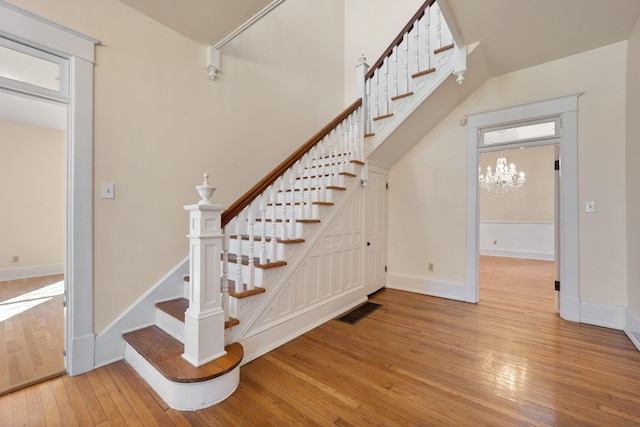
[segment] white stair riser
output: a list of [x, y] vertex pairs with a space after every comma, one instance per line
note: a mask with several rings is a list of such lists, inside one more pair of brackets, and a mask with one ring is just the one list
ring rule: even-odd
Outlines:
[[156, 309], [156, 317], [155, 324], [164, 331], [179, 341], [184, 343], [185, 329], [185, 324], [179, 320], [163, 311], [157, 308]]
[[[258, 268], [254, 268], [254, 285], [258, 287], [262, 287], [265, 273], [265, 269]], [[228, 279], [238, 282], [237, 271], [237, 263], [229, 263]], [[242, 265], [242, 275], [243, 283], [247, 283], [249, 279], [250, 267], [246, 265]]]

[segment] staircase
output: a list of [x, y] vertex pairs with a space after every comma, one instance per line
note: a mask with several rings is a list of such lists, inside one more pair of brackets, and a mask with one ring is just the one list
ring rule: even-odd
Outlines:
[[225, 399], [238, 387], [240, 366], [366, 300], [363, 283], [365, 235], [363, 202], [367, 180], [366, 159], [422, 100], [445, 79], [455, 73], [460, 81], [467, 63], [458, 61], [461, 56], [434, 0], [425, 3], [371, 69], [363, 62], [358, 68], [360, 99], [351, 105], [227, 209], [213, 204], [210, 199], [215, 189], [208, 185], [208, 174], [197, 189], [201, 196], [199, 203], [185, 207], [190, 213], [190, 274], [184, 278], [186, 291], [182, 297], [156, 304], [155, 324], [125, 333], [125, 358], [171, 407], [182, 410], [201, 409]]

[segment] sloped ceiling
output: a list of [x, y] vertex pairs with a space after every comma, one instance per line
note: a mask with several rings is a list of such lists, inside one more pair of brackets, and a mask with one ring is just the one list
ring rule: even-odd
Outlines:
[[214, 45], [231, 33], [271, 3], [271, 0], [140, 0], [119, 0], [123, 3], [137, 10], [145, 15], [196, 42], [205, 46]]
[[495, 76], [568, 56], [627, 39], [640, 15], [640, 0], [551, 0], [438, 0], [446, 2], [454, 16], [459, 30], [466, 45], [479, 41], [482, 46], [489, 74]]

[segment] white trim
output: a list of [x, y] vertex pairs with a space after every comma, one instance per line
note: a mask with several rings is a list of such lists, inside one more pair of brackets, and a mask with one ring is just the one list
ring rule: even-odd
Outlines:
[[467, 186], [467, 233], [466, 256], [466, 282], [469, 287], [470, 297], [479, 302], [478, 283], [479, 223], [478, 215], [479, 203], [477, 173], [479, 165], [479, 145], [478, 136], [479, 128], [517, 122], [540, 117], [558, 115], [562, 117], [563, 137], [560, 143], [562, 166], [560, 225], [561, 234], [560, 263], [561, 301], [560, 314], [563, 319], [580, 322], [579, 283], [578, 207], [577, 121], [578, 94], [501, 109], [468, 115]]
[[639, 351], [640, 351], [640, 316], [636, 315], [629, 307], [626, 307], [625, 320], [625, 324], [624, 331]]
[[272, 2], [256, 14], [241, 25], [231, 33], [213, 46], [214, 50], [219, 50], [225, 45], [238, 36], [267, 15], [276, 8], [282, 4], [286, 0], [273, 0]]
[[0, 269], [0, 282], [2, 281], [17, 280], [27, 278], [39, 277], [62, 274], [64, 273], [64, 264], [45, 264], [43, 265], [39, 265], [27, 266], [12, 268]]
[[466, 301], [466, 285], [461, 283], [432, 279], [424, 277], [393, 273], [388, 273], [387, 280], [387, 288], [412, 292], [432, 296], [450, 299], [460, 301]]
[[625, 320], [625, 306], [598, 303], [586, 301], [580, 301], [580, 322], [583, 323], [620, 330], [624, 330]]
[[490, 256], [511, 258], [526, 259], [536, 260], [543, 261], [554, 261], [555, 257], [553, 253], [540, 253], [536, 252], [516, 251], [502, 250], [484, 249], [480, 249], [479, 254], [483, 256]]
[[184, 296], [184, 276], [189, 273], [189, 257], [186, 257], [168, 273], [134, 302], [131, 306], [102, 331], [95, 339], [95, 367], [103, 366], [125, 357], [125, 340], [121, 337], [123, 333], [141, 328], [156, 323], [156, 312], [155, 303]]
[[70, 79], [69, 86], [70, 96], [67, 131], [66, 221], [65, 244], [65, 286], [67, 306], [65, 321], [65, 342], [66, 354], [65, 365], [69, 375], [75, 375], [94, 369], [93, 268], [93, 66], [95, 45], [98, 41], [4, 2], [0, 0], [0, 35], [49, 52], [58, 54], [68, 59]]

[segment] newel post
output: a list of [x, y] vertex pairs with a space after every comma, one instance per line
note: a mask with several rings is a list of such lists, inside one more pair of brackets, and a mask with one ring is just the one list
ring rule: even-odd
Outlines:
[[[360, 112], [358, 118], [360, 127], [360, 131], [358, 137], [359, 149], [358, 156], [359, 156], [358, 160], [365, 161], [365, 134], [371, 132], [369, 126], [370, 124], [368, 115], [369, 107], [369, 100], [367, 96], [366, 77], [370, 67], [366, 62], [366, 58], [363, 54], [359, 60], [359, 63], [356, 67], [356, 80], [357, 96], [362, 98], [362, 104], [360, 108]], [[361, 182], [364, 188], [367, 186], [368, 178], [368, 167], [361, 168]]]
[[224, 347], [224, 328], [225, 314], [222, 307], [221, 278], [221, 255], [224, 237], [221, 225], [221, 214], [224, 208], [211, 202], [210, 198], [215, 190], [208, 182], [209, 174], [204, 174], [204, 183], [196, 188], [202, 199], [196, 204], [183, 207], [190, 213], [189, 237], [190, 247], [190, 272], [189, 307], [185, 314], [185, 337], [183, 358], [196, 367], [203, 365], [226, 354]]

